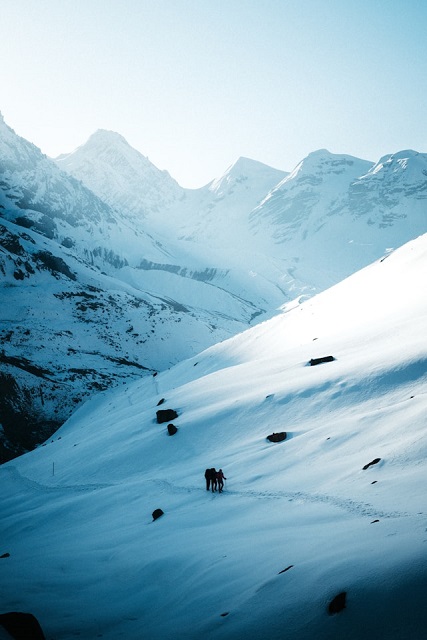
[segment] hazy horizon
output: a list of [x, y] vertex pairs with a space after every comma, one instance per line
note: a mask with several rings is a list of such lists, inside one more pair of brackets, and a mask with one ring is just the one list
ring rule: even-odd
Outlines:
[[240, 156], [246, 156], [285, 171], [291, 171], [302, 158], [315, 149], [326, 148], [333, 153], [345, 153], [375, 162], [383, 155], [410, 148], [423, 152], [427, 146], [424, 110], [426, 91], [427, 42], [424, 36], [427, 23], [427, 5], [416, 0], [345, 3], [337, 1], [305, 0], [299, 3], [275, 0], [264, 3], [253, 1], [158, 0], [155, 4], [145, 0], [105, 1], [3, 0], [0, 30], [0, 53], [2, 60], [2, 93], [0, 109], [9, 125], [51, 157], [74, 150], [99, 128], [116, 131], [161, 169], [165, 169], [184, 187], [200, 187], [219, 175]]

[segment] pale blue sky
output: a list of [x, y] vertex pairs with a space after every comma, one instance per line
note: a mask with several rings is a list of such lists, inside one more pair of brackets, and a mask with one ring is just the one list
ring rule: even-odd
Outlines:
[[427, 152], [427, 0], [0, 0], [0, 111], [13, 129], [52, 156], [75, 149], [100, 127], [117, 131], [161, 169], [166, 169], [184, 186], [199, 187], [221, 174], [238, 156], [247, 156], [288, 171], [310, 152], [324, 147], [335, 153], [346, 153], [374, 161], [384, 154], [410, 148]]

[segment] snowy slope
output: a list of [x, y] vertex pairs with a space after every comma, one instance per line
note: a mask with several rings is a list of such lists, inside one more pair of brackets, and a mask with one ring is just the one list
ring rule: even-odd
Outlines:
[[[305, 303], [284, 306], [282, 314], [155, 376], [100, 395], [79, 409], [45, 446], [2, 466], [1, 551], [11, 556], [1, 559], [0, 588], [4, 610], [32, 611], [51, 640], [82, 638], [173, 640], [226, 639], [359, 640], [367, 636], [385, 640], [423, 640], [427, 626], [424, 602], [427, 585], [426, 559], [427, 395], [427, 301], [422, 288], [427, 276], [427, 236], [422, 236]], [[205, 492], [204, 469], [211, 466], [222, 467], [228, 480], [223, 495]], [[156, 424], [156, 410], [171, 407], [178, 412], [176, 435], [168, 437], [165, 424]], [[330, 601], [345, 591], [345, 608], [337, 614], [327, 613]], [[333, 354], [334, 361], [308, 367], [310, 359]], [[266, 435], [286, 430], [285, 441], [271, 444]], [[153, 523], [151, 513], [160, 507], [165, 514]]]
[[0, 269], [2, 284], [0, 291], [0, 335], [2, 339], [0, 380], [1, 384], [0, 407], [2, 429], [1, 438], [5, 448], [0, 450], [1, 460], [34, 447], [66, 420], [79, 403], [101, 389], [105, 389], [140, 376], [142, 371], [161, 370], [245, 328], [257, 314], [258, 308], [249, 300], [234, 296], [207, 280], [181, 277], [174, 273], [138, 270], [123, 266], [121, 279], [99, 271], [95, 266], [76, 257], [71, 250], [34, 232], [4, 220], [0, 227]]

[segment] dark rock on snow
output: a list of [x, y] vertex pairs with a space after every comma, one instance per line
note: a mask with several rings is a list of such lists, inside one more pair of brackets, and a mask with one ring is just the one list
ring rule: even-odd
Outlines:
[[334, 357], [330, 355], [331, 356], [326, 356], [318, 358], [311, 358], [309, 362], [310, 366], [314, 366], [322, 363], [331, 362], [335, 360], [335, 358]]
[[157, 422], [160, 424], [165, 422], [169, 422], [174, 419], [175, 419], [179, 416], [178, 415], [176, 411], [172, 409], [166, 409], [162, 410], [158, 410], [156, 413], [157, 418]]
[[9, 613], [0, 614], [0, 625], [16, 640], [45, 640], [44, 634], [38, 621], [35, 616], [29, 613], [15, 612], [7, 612]]
[[162, 509], [158, 508], [159, 509], [155, 509], [152, 514], [153, 520], [154, 521], [161, 517], [164, 513]]
[[378, 463], [379, 461], [380, 463], [381, 458], [376, 458], [367, 464], [363, 466], [363, 470], [365, 470], [369, 468], [369, 467]]
[[171, 436], [177, 433], [178, 429], [177, 428], [174, 424], [170, 423], [169, 425], [168, 423], [167, 429], [170, 436]]
[[328, 606], [328, 612], [332, 615], [341, 612], [346, 606], [346, 592], [342, 592], [335, 596], [331, 601]]
[[287, 435], [287, 433], [285, 432], [282, 432], [278, 433], [274, 433], [268, 436], [267, 435], [267, 440], [269, 440], [271, 442], [280, 442], [286, 439]]
[[279, 571], [278, 575], [279, 575], [286, 572], [292, 568], [293, 568], [294, 565], [290, 565], [284, 569], [280, 571]]

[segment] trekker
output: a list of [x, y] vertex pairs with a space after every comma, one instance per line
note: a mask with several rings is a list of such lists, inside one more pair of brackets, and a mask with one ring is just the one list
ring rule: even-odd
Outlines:
[[211, 484], [212, 492], [216, 491], [217, 487], [217, 473], [214, 467], [210, 469], [211, 473]]
[[222, 492], [224, 484], [224, 480], [226, 480], [226, 479], [221, 468], [217, 473], [216, 471], [216, 479], [218, 487], [218, 491], [221, 492]]
[[206, 489], [208, 492], [210, 488], [211, 478], [211, 469], [206, 469], [205, 472], [204, 476], [206, 480]]

